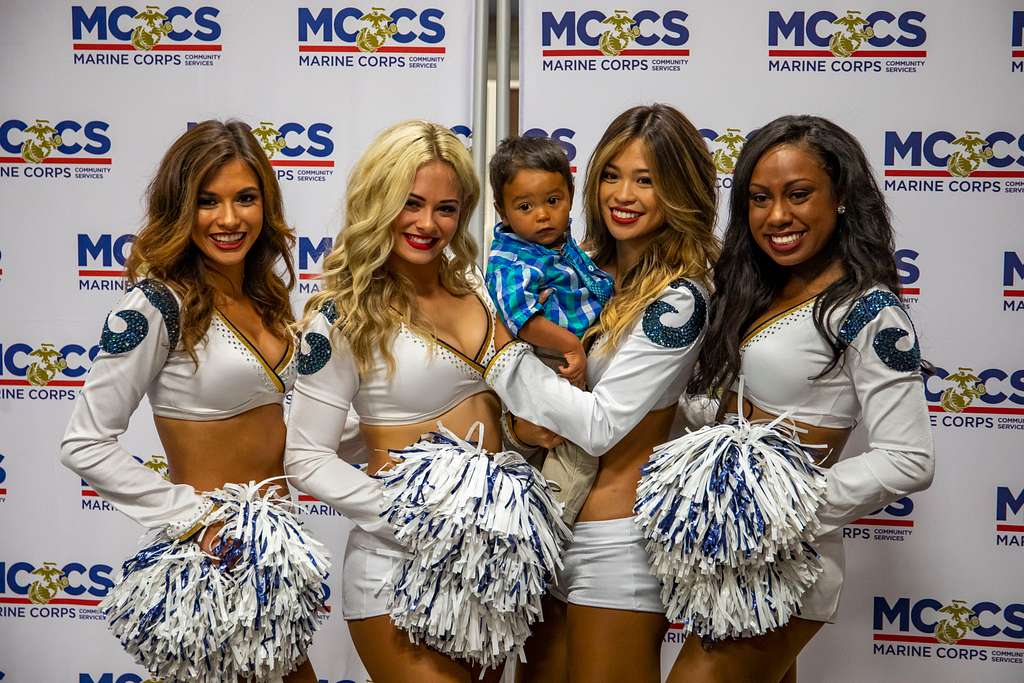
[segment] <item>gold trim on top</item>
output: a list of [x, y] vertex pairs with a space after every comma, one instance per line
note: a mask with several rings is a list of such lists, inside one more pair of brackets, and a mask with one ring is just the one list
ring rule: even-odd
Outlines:
[[[488, 350], [493, 344], [495, 332], [495, 319], [490, 308], [478, 293], [473, 292], [484, 310], [488, 328], [482, 343], [475, 356], [471, 357], [458, 349], [449, 342], [437, 335], [433, 335], [424, 341], [436, 343], [447, 349], [480, 373], [484, 373], [485, 367], [482, 361]], [[424, 339], [421, 335], [416, 334], [409, 326], [403, 323], [403, 327], [411, 334]]]
[[[284, 383], [278, 375], [275, 369], [266, 360], [262, 354], [248, 338], [228, 319], [226, 315], [217, 308], [214, 309], [216, 313], [226, 326], [243, 345], [249, 350], [251, 354], [260, 364], [270, 379], [273, 381], [279, 392], [284, 393], [286, 389]], [[289, 346], [292, 346], [289, 341]]]
[[774, 315], [758, 325], [744, 337], [741, 343], [741, 348], [745, 346], [757, 335], [772, 325], [804, 308], [809, 304], [813, 304], [818, 295], [816, 294]]

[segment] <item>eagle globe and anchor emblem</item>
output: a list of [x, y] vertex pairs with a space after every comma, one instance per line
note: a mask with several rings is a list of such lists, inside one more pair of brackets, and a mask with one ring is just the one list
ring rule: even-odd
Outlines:
[[940, 643], [949, 644], [955, 644], [965, 637], [968, 633], [980, 625], [980, 620], [976, 613], [962, 600], [953, 600], [951, 603], [939, 609], [938, 612], [947, 616], [938, 622], [935, 629], [935, 637]]
[[69, 586], [69, 581], [63, 571], [57, 567], [55, 562], [44, 562], [42, 567], [36, 569], [31, 573], [39, 577], [29, 587], [28, 597], [33, 604], [47, 604], [54, 599], [59, 591]]
[[979, 131], [965, 131], [964, 135], [954, 140], [952, 144], [963, 148], [950, 155], [946, 170], [953, 176], [960, 177], [967, 177], [979, 169], [982, 163], [993, 157], [994, 153], [989, 143], [981, 137]]
[[370, 11], [360, 17], [360, 20], [369, 24], [360, 29], [356, 39], [356, 45], [360, 51], [370, 53], [375, 52], [384, 45], [389, 38], [398, 32], [398, 28], [393, 18], [382, 7], [372, 7]]
[[48, 120], [37, 119], [33, 125], [25, 129], [25, 133], [31, 136], [22, 143], [21, 154], [25, 161], [34, 164], [40, 163], [45, 159], [58, 147], [62, 144], [62, 139], [54, 127], [50, 125]]
[[27, 379], [32, 386], [45, 386], [60, 372], [67, 368], [67, 362], [61, 353], [51, 344], [45, 342], [28, 355], [37, 358], [27, 369]]
[[272, 159], [276, 153], [282, 150], [286, 145], [283, 135], [276, 128], [272, 122], [265, 121], [261, 121], [259, 127], [252, 129], [251, 133], [257, 138], [268, 159]]
[[861, 12], [854, 10], [848, 10], [846, 16], [838, 18], [831, 22], [838, 27], [829, 40], [829, 49], [835, 57], [848, 58], [861, 47], [864, 41], [874, 37], [874, 31], [868, 24], [867, 20], [860, 16]]
[[953, 382], [955, 386], [945, 388], [940, 397], [940, 404], [946, 412], [958, 413], [962, 412], [973, 403], [973, 401], [984, 394], [986, 390], [982, 381], [978, 376], [974, 374], [972, 369], [960, 367], [957, 372], [946, 376], [946, 381]]
[[715, 150], [712, 155], [714, 165], [719, 172], [725, 174], [730, 174], [734, 172], [738, 156], [746, 139], [740, 133], [740, 129], [734, 128], [727, 128], [725, 133], [718, 135], [712, 142], [722, 145]]
[[161, 475], [164, 479], [169, 480], [169, 467], [165, 456], [158, 455], [154, 455], [142, 463], [145, 467], [154, 471]]
[[608, 57], [615, 57], [620, 55], [634, 39], [640, 36], [640, 30], [635, 21], [626, 10], [615, 10], [613, 14], [600, 22], [610, 27], [600, 35], [599, 48], [602, 54]]
[[172, 30], [171, 22], [158, 6], [147, 5], [145, 9], [137, 13], [132, 19], [142, 22], [132, 30], [131, 43], [136, 49], [145, 51], [152, 50], [161, 40], [164, 36], [169, 34]]

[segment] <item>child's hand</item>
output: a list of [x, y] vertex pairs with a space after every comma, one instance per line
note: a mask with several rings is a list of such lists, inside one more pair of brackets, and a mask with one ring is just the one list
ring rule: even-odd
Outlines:
[[563, 352], [565, 359], [565, 366], [558, 369], [560, 374], [574, 385], [580, 388], [584, 388], [586, 377], [586, 367], [587, 359], [582, 344], [578, 340], [576, 347], [568, 351]]
[[560, 436], [543, 427], [534, 424], [521, 418], [514, 417], [513, 424], [513, 431], [517, 439], [525, 445], [550, 449], [564, 443], [564, 439]]

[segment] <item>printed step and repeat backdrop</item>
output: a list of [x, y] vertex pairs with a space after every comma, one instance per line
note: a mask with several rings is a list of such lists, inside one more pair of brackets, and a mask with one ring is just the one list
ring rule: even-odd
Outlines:
[[[104, 317], [121, 295], [123, 264], [142, 218], [144, 191], [164, 151], [193, 121], [234, 118], [250, 123], [275, 168], [283, 190], [287, 218], [298, 234], [296, 311], [316, 286], [315, 276], [339, 228], [348, 171], [375, 134], [394, 121], [421, 117], [449, 126], [469, 144], [473, 74], [473, 3], [456, 0], [309, 2], [210, 0], [145, 3], [11, 0], [0, 6], [0, 72], [7, 95], [0, 106], [0, 361], [0, 680], [21, 683], [131, 683], [148, 679], [112, 638], [97, 608], [122, 560], [132, 552], [142, 529], [98, 498], [93, 490], [58, 463], [59, 442], [98, 343]], [[310, 653], [320, 679], [329, 683], [367, 680], [339, 611], [340, 570], [330, 580], [332, 612]], [[148, 467], [167, 468], [147, 404], [142, 404], [122, 442]], [[311, 529], [328, 546], [339, 569], [349, 524], [325, 505], [302, 498]]]
[[[1024, 7], [1018, 2], [959, 3], [951, 0], [844, 2], [668, 2], [523, 0], [520, 15], [521, 130], [561, 141], [582, 182], [592, 150], [614, 115], [635, 104], [663, 102], [679, 107], [704, 134], [719, 172], [720, 216], [725, 216], [735, 160], [749, 132], [782, 114], [811, 113], [828, 117], [858, 136], [895, 215], [903, 296], [918, 329], [924, 356], [937, 367], [926, 388], [938, 459], [936, 481], [930, 490], [899, 501], [846, 528], [847, 579], [837, 623], [824, 628], [799, 660], [800, 680], [812, 683], [1024, 681], [1024, 357], [1020, 343], [1024, 320]], [[676, 629], [667, 635], [662, 660], [673, 662], [682, 634]]]

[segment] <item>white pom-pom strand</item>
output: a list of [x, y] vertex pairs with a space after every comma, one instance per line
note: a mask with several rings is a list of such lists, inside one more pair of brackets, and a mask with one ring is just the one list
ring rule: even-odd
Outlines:
[[490, 453], [482, 449], [482, 425], [476, 443], [462, 440], [439, 424], [439, 431], [427, 434], [411, 447], [390, 453], [400, 462], [378, 475], [383, 481], [388, 508], [385, 514], [399, 541], [406, 546], [412, 557], [398, 564], [388, 582], [388, 602], [393, 623], [407, 632], [413, 642], [422, 642], [444, 653], [491, 669], [515, 655], [520, 656], [531, 625], [541, 617], [541, 600], [561, 563], [561, 555], [571, 536], [561, 517], [561, 505], [555, 500], [540, 473], [515, 452]]
[[758, 635], [783, 625], [798, 612], [801, 598], [822, 571], [817, 553], [810, 544], [819, 526], [817, 514], [826, 490], [825, 471], [816, 465], [794, 430], [782, 417], [767, 423], [752, 423], [740, 416], [730, 416], [726, 423], [705, 427], [657, 447], [643, 471], [638, 487], [634, 518], [647, 540], [652, 572], [662, 583], [662, 598], [670, 619], [686, 622], [691, 630], [707, 640]]
[[277, 497], [278, 486], [261, 483], [229, 484], [206, 495], [218, 508], [205, 519], [206, 525], [222, 524], [214, 548], [219, 559], [207, 556], [193, 540], [151, 542], [123, 564], [122, 575], [101, 605], [108, 617], [110, 628], [138, 663], [165, 681], [277, 680], [303, 663], [314, 632], [325, 615], [323, 586], [330, 564], [322, 545], [302, 530], [293, 502]]

